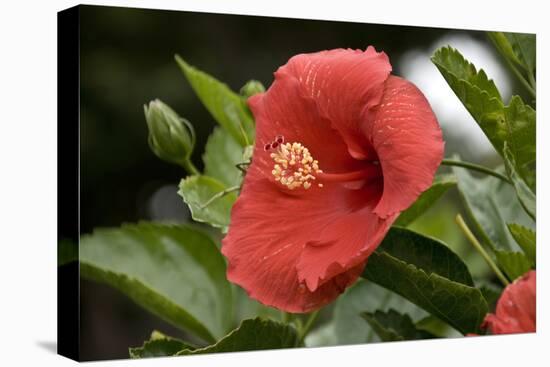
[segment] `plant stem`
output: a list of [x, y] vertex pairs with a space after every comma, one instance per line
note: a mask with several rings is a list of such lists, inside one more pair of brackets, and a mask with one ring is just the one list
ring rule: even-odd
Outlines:
[[313, 325], [319, 314], [319, 311], [315, 311], [311, 313], [310, 313], [308, 318], [303, 328], [300, 330], [299, 335], [298, 345], [301, 345], [304, 341], [305, 338]]
[[489, 266], [493, 271], [502, 283], [505, 286], [509, 285], [509, 281], [507, 279], [494, 262], [471, 231], [465, 222], [460, 214], [457, 214], [456, 221], [459, 226], [463, 232], [470, 242], [474, 247], [482, 256]]
[[529, 82], [532, 87], [535, 91], [536, 94], [536, 81], [534, 77], [532, 72], [529, 72], [528, 75]]
[[521, 83], [533, 98], [536, 99], [536, 92], [535, 90], [519, 72], [515, 67], [512, 67], [512, 69], [517, 78], [519, 79]]
[[510, 184], [512, 184], [510, 180], [505, 176], [501, 174], [486, 167], [469, 162], [458, 161], [450, 159], [443, 159], [441, 163], [442, 165], [451, 166], [456, 166], [476, 171], [487, 174], [500, 179]]
[[181, 161], [181, 165], [188, 173], [192, 175], [196, 175], [200, 174], [200, 173], [196, 167], [194, 165], [189, 158], [188, 158]]

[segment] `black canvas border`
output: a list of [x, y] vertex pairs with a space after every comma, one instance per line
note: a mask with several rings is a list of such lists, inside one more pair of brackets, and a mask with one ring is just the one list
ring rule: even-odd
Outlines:
[[[80, 7], [76, 6], [57, 13], [57, 73], [58, 90], [57, 95], [57, 113], [58, 119], [57, 128], [58, 200], [58, 241], [69, 241], [74, 244], [78, 244], [79, 238], [79, 220], [80, 216], [79, 185], [80, 151], [79, 120], [79, 78], [80, 66], [79, 62], [80, 32]], [[57, 350], [59, 354], [74, 360], [80, 360], [80, 325], [79, 318], [80, 314], [79, 287], [79, 261], [74, 261], [57, 267]]]

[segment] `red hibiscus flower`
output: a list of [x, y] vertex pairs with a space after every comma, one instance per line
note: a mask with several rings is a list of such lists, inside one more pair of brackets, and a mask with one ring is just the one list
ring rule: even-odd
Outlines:
[[487, 329], [493, 334], [506, 334], [536, 332], [536, 271], [532, 270], [506, 287], [497, 304], [495, 314], [489, 314], [486, 316], [482, 327]]
[[391, 66], [386, 55], [370, 47], [365, 51], [340, 49], [294, 56], [275, 73], [275, 80], [267, 92], [251, 97], [248, 102], [256, 120], [256, 143], [251, 164], [246, 175], [241, 193], [232, 210], [229, 231], [223, 242], [222, 251], [228, 260], [228, 279], [244, 288], [251, 297], [265, 304], [290, 312], [307, 312], [319, 308], [333, 300], [359, 277], [370, 254], [375, 250], [400, 212], [412, 204], [421, 192], [431, 185], [434, 174], [442, 159], [444, 145], [440, 128], [426, 98], [412, 83], [390, 74]]

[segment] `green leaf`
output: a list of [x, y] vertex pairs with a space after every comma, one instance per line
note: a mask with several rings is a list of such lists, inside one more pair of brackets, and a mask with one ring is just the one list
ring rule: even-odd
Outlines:
[[429, 315], [424, 318], [420, 320], [415, 323], [416, 329], [424, 331], [436, 337], [447, 338], [455, 338], [463, 336], [457, 331], [446, 323], [441, 320], [433, 315]]
[[494, 288], [494, 286], [483, 285], [479, 288], [482, 293], [488, 305], [490, 311], [491, 310], [495, 310], [498, 299], [499, 299], [502, 292], [502, 289], [498, 290]]
[[531, 228], [534, 223], [524, 212], [515, 194], [514, 189], [511, 185], [499, 179], [492, 177], [475, 178], [466, 169], [453, 167], [453, 171], [458, 180], [458, 189], [465, 206], [467, 214], [482, 242], [493, 250], [498, 249], [510, 251], [515, 251], [519, 249], [509, 232], [506, 223], [514, 222]]
[[186, 330], [207, 341], [211, 342], [224, 335], [230, 327], [232, 315], [231, 308], [232, 299], [231, 288], [225, 277], [225, 262], [216, 245], [207, 235], [189, 227], [142, 222], [138, 224], [126, 224], [119, 228], [97, 229], [90, 235], [82, 235], [80, 245], [80, 267], [81, 275], [90, 279], [108, 284], [118, 289], [144, 308], [176, 326]]
[[280, 320], [281, 312], [277, 309], [272, 307], [266, 306], [251, 298], [248, 295], [243, 289], [236, 285], [233, 286], [234, 294], [233, 294], [235, 314], [235, 325], [237, 326], [244, 320], [256, 317], [261, 317], [265, 319], [269, 318], [276, 321]]
[[458, 178], [458, 186], [460, 194], [465, 204], [470, 221], [474, 224], [476, 231], [480, 236], [483, 243], [492, 250], [500, 268], [504, 271], [509, 278], [513, 279], [530, 269], [530, 261], [521, 253], [517, 252], [519, 248], [512, 236], [506, 224], [510, 222], [519, 222], [525, 225], [533, 225], [532, 221], [523, 211], [512, 186], [498, 179], [491, 177], [479, 179], [473, 177], [466, 170], [454, 169], [455, 173]]
[[[437, 49], [431, 59], [432, 61], [440, 71], [449, 85], [463, 103], [466, 101], [465, 105], [475, 118], [483, 113], [484, 108], [492, 106], [484, 106], [485, 103], [494, 98], [498, 102], [502, 103], [502, 98], [493, 80], [488, 78], [485, 72], [481, 68], [478, 72], [474, 65], [467, 60], [454, 48], [448, 46]], [[475, 92], [479, 95], [483, 95], [482, 100], [478, 101], [471, 99], [469, 94]]]
[[519, 65], [523, 64], [517, 56], [509, 40], [503, 32], [488, 32], [488, 35], [499, 52], [507, 59], [513, 64]]
[[508, 226], [510, 232], [515, 240], [531, 263], [533, 267], [536, 263], [536, 233], [530, 229], [518, 224], [514, 223], [509, 223]]
[[499, 154], [503, 156], [504, 142], [507, 142], [510, 149], [516, 160], [516, 168], [521, 177], [525, 179], [530, 188], [535, 186], [535, 173], [533, 167], [536, 160], [535, 146], [536, 142], [536, 113], [530, 106], [524, 104], [520, 97], [513, 96], [508, 106], [504, 105], [501, 97], [493, 81], [488, 78], [483, 70], [477, 71], [473, 64], [469, 63], [458, 51], [450, 47], [444, 47], [437, 50], [434, 54], [432, 60], [439, 70], [449, 85], [484, 132]]
[[354, 344], [380, 341], [376, 334], [368, 324], [365, 324], [360, 314], [366, 310], [372, 311], [377, 310], [387, 311], [392, 308], [408, 314], [415, 320], [419, 320], [427, 315], [425, 311], [410, 302], [396, 293], [364, 279], [359, 279], [355, 284], [347, 289], [336, 301], [331, 322], [324, 327], [316, 329], [309, 333], [305, 340], [307, 346], [320, 346]]
[[536, 38], [535, 34], [509, 33], [504, 33], [506, 38], [507, 38], [512, 46], [514, 52], [517, 56], [521, 63], [521, 65], [526, 72], [531, 74], [534, 81], [536, 66]]
[[375, 331], [382, 341], [391, 341], [414, 340], [435, 338], [436, 336], [426, 331], [417, 329], [411, 318], [406, 314], [402, 314], [392, 309], [387, 312], [377, 311], [373, 313], [369, 312], [364, 312], [361, 315]]
[[79, 253], [78, 244], [68, 239], [61, 239], [58, 243], [58, 266], [64, 265], [74, 261], [78, 261]]
[[429, 274], [436, 274], [449, 280], [466, 285], [470, 286], [474, 285], [472, 278], [464, 262], [442, 242], [433, 238], [425, 236], [410, 230], [404, 228], [392, 227], [379, 247], [379, 256], [383, 256], [387, 255], [411, 265]]
[[504, 33], [506, 37], [511, 44], [514, 51], [518, 58], [521, 62], [526, 71], [533, 73], [536, 68], [536, 38], [535, 34], [509, 33]]
[[395, 225], [402, 226], [407, 226], [429, 209], [448, 189], [456, 185], [456, 178], [451, 175], [443, 175], [436, 178], [431, 187], [421, 194], [417, 200], [406, 210], [400, 214], [395, 223]]
[[176, 355], [188, 355], [242, 351], [269, 350], [273, 349], [292, 348], [296, 346], [298, 342], [297, 334], [294, 327], [269, 320], [258, 318], [243, 321], [239, 327], [213, 345], [204, 348], [192, 350], [182, 350]]
[[535, 169], [536, 163], [536, 112], [529, 106], [524, 104], [521, 98], [517, 96], [513, 96], [509, 104], [504, 110], [505, 136], [502, 141], [499, 152], [504, 158], [504, 142], [510, 150], [510, 156], [514, 158], [514, 166], [517, 172], [525, 181], [530, 188], [534, 191], [536, 188], [536, 174]]
[[218, 180], [227, 187], [238, 186], [242, 180], [242, 172], [235, 166], [243, 161], [243, 149], [233, 138], [227, 131], [219, 127], [216, 127], [206, 143], [205, 152], [203, 156], [204, 166], [204, 174]]
[[524, 181], [518, 174], [515, 169], [515, 159], [505, 143], [504, 150], [504, 160], [507, 173], [514, 186], [519, 201], [526, 212], [534, 221], [536, 218], [536, 198], [533, 192], [529, 188]]
[[534, 73], [536, 66], [536, 36], [533, 34], [511, 33], [495, 32], [489, 32], [490, 37], [501, 54], [502, 54], [514, 64], [523, 68], [524, 71], [530, 73]]
[[244, 99], [240, 96], [232, 91], [226, 84], [222, 83], [211, 76], [185, 62], [182, 58], [176, 55], [176, 60], [193, 89], [203, 104], [218, 123], [231, 134], [232, 137], [243, 147], [253, 143], [255, 130], [254, 121]]
[[185, 203], [189, 206], [192, 216], [195, 221], [207, 223], [217, 228], [221, 228], [225, 232], [229, 224], [231, 208], [237, 197], [236, 192], [223, 192], [228, 188], [219, 181], [211, 177], [205, 176], [188, 176], [180, 182], [178, 194], [182, 197]]
[[498, 262], [499, 266], [506, 274], [510, 280], [514, 280], [527, 272], [531, 269], [531, 263], [524, 254], [520, 252], [502, 251], [495, 251], [495, 255]]
[[153, 331], [151, 338], [147, 341], [145, 341], [141, 347], [129, 348], [129, 354], [130, 358], [138, 359], [139, 358], [160, 357], [173, 356], [180, 351], [186, 349], [194, 350], [194, 347], [178, 339], [169, 337], [157, 331]]
[[464, 334], [477, 331], [487, 311], [487, 304], [480, 291], [473, 286], [473, 281], [466, 267], [459, 257], [441, 242], [405, 229], [393, 227], [376, 251], [371, 255], [363, 273], [363, 277], [399, 294], [415, 304], [446, 322]]

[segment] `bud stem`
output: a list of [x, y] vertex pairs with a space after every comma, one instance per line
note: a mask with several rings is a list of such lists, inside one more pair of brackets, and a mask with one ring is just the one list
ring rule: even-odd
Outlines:
[[489, 255], [485, 250], [471, 231], [465, 222], [460, 214], [457, 214], [456, 221], [459, 226], [467, 238], [473, 246], [482, 256], [492, 270], [502, 283], [505, 286], [509, 285], [510, 283]]
[[180, 164], [189, 174], [194, 175], [199, 175], [200, 173], [196, 167], [194, 165], [188, 157], [180, 162]]

